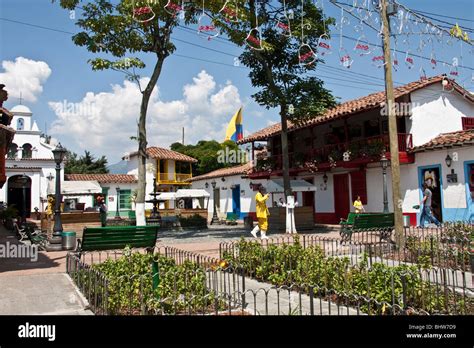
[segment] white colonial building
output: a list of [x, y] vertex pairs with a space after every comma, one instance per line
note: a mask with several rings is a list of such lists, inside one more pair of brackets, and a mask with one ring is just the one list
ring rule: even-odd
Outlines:
[[[12, 120], [11, 127], [15, 129], [16, 133], [7, 155], [6, 164], [6, 170], [7, 182], [0, 191], [0, 200], [16, 207], [21, 213], [26, 209], [26, 216], [29, 217], [32, 211], [44, 211], [47, 203], [47, 195], [54, 183], [55, 177], [55, 164], [52, 151], [55, 147], [45, 142], [47, 140], [41, 137], [41, 133], [37, 124], [33, 119], [32, 113], [28, 107], [24, 105], [17, 105], [10, 110], [14, 116]], [[61, 180], [63, 180], [63, 171], [61, 171]]]
[[[421, 185], [427, 181], [433, 193], [433, 213], [441, 221], [474, 221], [474, 95], [445, 76], [435, 76], [395, 88], [395, 96], [398, 113], [397, 121], [401, 183], [401, 203], [403, 213], [412, 226], [419, 223], [420, 212], [417, 208], [422, 198]], [[336, 224], [350, 212], [354, 210], [352, 202], [360, 195], [367, 212], [380, 212], [384, 210], [383, 193], [383, 172], [380, 159], [382, 152], [390, 160], [388, 120], [385, 110], [385, 92], [379, 92], [339, 104], [325, 113], [306, 122], [304, 126], [288, 123], [288, 135], [291, 179], [296, 185], [303, 180], [314, 186], [316, 192], [304, 189], [295, 196], [301, 207], [312, 207], [314, 223]], [[211, 191], [210, 182], [214, 179], [216, 186], [214, 192], [219, 212], [224, 214], [229, 212], [238, 213], [239, 217], [253, 214], [255, 210], [253, 195], [248, 193], [250, 183], [281, 181], [282, 171], [281, 140], [281, 124], [275, 124], [254, 133], [237, 143], [242, 144], [251, 143], [254, 150], [259, 143], [267, 142], [267, 157], [257, 159], [253, 168], [244, 172], [237, 167], [214, 172], [193, 179], [193, 188], [206, 188]], [[390, 167], [387, 168], [388, 208], [393, 211]], [[277, 198], [267, 201], [269, 206], [274, 205]]]

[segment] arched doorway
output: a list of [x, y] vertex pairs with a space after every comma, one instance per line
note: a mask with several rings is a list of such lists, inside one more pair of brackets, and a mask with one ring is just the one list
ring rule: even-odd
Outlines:
[[15, 205], [19, 212], [21, 218], [23, 214], [24, 209], [26, 213], [25, 217], [30, 217], [31, 209], [31, 178], [26, 176], [24, 177], [21, 175], [16, 175], [8, 178], [8, 194], [7, 199], [8, 205]]

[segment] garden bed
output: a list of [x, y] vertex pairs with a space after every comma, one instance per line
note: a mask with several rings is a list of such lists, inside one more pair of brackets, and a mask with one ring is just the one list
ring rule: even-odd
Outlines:
[[221, 271], [217, 264], [212, 270], [208, 270], [197, 264], [186, 260], [179, 265], [174, 259], [158, 254], [145, 254], [125, 249], [122, 256], [114, 259], [109, 258], [100, 263], [89, 265], [78, 262], [77, 256], [73, 255], [67, 256], [77, 262], [72, 265], [69, 260], [68, 273], [89, 301], [91, 306], [96, 314], [117, 315], [143, 315], [156, 314], [169, 315], [214, 314], [234, 308], [235, 302], [218, 289], [213, 288], [209, 278], [209, 274]]
[[304, 293], [311, 291], [318, 297], [342, 304], [356, 306], [366, 313], [373, 314], [419, 313], [440, 314], [474, 314], [474, 306], [472, 298], [452, 292], [448, 284], [431, 283], [420, 266], [401, 264], [391, 266], [380, 262], [368, 263], [368, 254], [363, 254], [359, 263], [351, 264], [349, 257], [328, 257], [318, 245], [303, 247], [299, 242], [299, 238], [295, 237], [293, 244], [271, 245], [264, 246], [258, 242], [242, 240], [234, 246], [233, 253], [224, 251], [223, 258], [234, 267], [242, 267], [247, 275], [261, 281], [268, 282], [277, 286], [290, 286]]

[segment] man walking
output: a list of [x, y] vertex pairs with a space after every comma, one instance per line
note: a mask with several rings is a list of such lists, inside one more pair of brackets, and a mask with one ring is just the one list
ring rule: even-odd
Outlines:
[[425, 182], [423, 185], [423, 198], [421, 204], [422, 205], [423, 205], [421, 212], [420, 219], [420, 227], [424, 227], [426, 218], [430, 223], [433, 223], [437, 225], [435, 226], [441, 226], [440, 222], [436, 219], [436, 217], [432, 215], [431, 204], [432, 206], [432, 193], [427, 184]]
[[256, 213], [258, 224], [251, 232], [253, 237], [257, 238], [257, 234], [260, 230], [262, 240], [267, 239], [266, 233], [268, 229], [268, 216], [270, 215], [266, 204], [266, 200], [270, 197], [266, 192], [266, 190], [263, 186], [259, 186], [259, 192], [255, 195], [256, 205]]

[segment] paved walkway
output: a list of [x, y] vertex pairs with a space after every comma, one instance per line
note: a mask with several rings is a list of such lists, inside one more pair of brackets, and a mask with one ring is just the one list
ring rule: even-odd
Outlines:
[[[9, 253], [0, 257], [0, 315], [45, 315], [49, 314], [74, 315], [91, 315], [91, 311], [85, 309], [87, 302], [77, 290], [69, 276], [65, 273], [66, 251], [56, 252], [35, 251], [28, 242], [19, 242], [16, 236], [11, 232], [7, 230], [0, 223], [0, 244], [3, 248], [2, 253]], [[11, 250], [23, 251], [22, 257], [14, 257]]]

